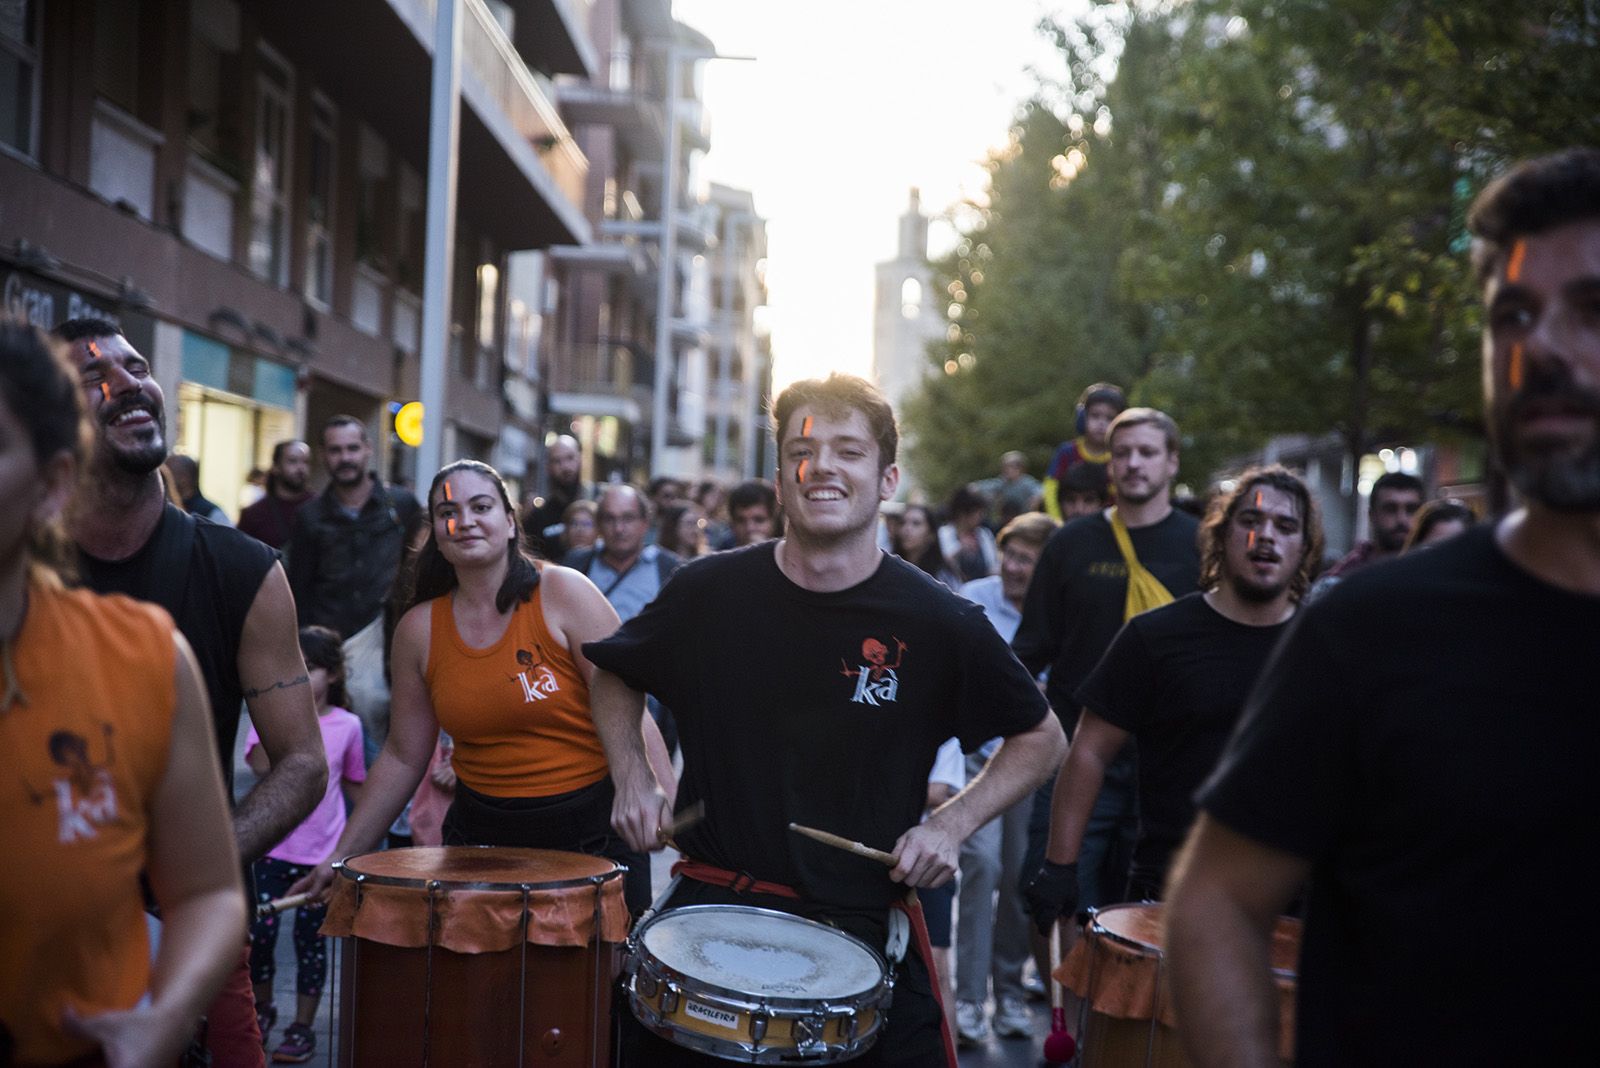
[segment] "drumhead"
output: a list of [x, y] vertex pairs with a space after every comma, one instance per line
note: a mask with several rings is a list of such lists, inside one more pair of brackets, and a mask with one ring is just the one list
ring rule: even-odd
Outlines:
[[743, 906], [703, 905], [669, 910], [649, 921], [638, 937], [645, 950], [665, 966], [694, 979], [753, 997], [843, 1000], [870, 992], [883, 981], [884, 971], [877, 955], [860, 940], [824, 925], [785, 913]]
[[[1091, 928], [1092, 933], [1107, 936], [1120, 943], [1150, 956], [1161, 957], [1164, 953], [1164, 906], [1160, 901], [1111, 905], [1095, 910]], [[1278, 917], [1273, 934], [1272, 967], [1275, 974], [1282, 978], [1295, 979], [1302, 936], [1302, 922], [1292, 917]]]
[[444, 889], [518, 891], [524, 884], [543, 889], [582, 885], [595, 877], [620, 877], [621, 867], [609, 859], [562, 851], [496, 847], [454, 846], [402, 848], [356, 855], [344, 860], [338, 871], [343, 878], [422, 888], [436, 879]]

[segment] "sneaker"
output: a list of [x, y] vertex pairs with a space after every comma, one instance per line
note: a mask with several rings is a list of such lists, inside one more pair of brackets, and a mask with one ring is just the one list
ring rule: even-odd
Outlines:
[[1049, 995], [1048, 988], [1038, 975], [1030, 971], [1023, 978], [1021, 982], [1024, 995], [1030, 1001], [1049, 1001]]
[[1024, 1001], [1014, 997], [1008, 996], [1001, 999], [994, 1018], [994, 1030], [1001, 1038], [1025, 1038], [1032, 1036], [1034, 1025], [1032, 1013]]
[[296, 1064], [308, 1062], [315, 1054], [316, 1044], [314, 1032], [310, 1026], [295, 1022], [286, 1027], [283, 1040], [273, 1052], [272, 1059], [274, 1063], [285, 1063]]
[[268, 1004], [264, 1006], [258, 1005], [256, 1012], [257, 1020], [263, 1047], [267, 1046], [269, 1033], [275, 1025], [277, 1017], [277, 1011], [274, 1005]]
[[972, 1046], [980, 1044], [988, 1037], [989, 1031], [982, 1004], [966, 1001], [958, 1001], [956, 1009], [956, 1026], [958, 1042], [964, 1046]]

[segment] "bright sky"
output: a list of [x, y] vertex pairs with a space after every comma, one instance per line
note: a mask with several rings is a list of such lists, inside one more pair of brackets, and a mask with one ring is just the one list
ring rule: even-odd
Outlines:
[[774, 386], [832, 369], [871, 372], [873, 265], [895, 255], [896, 221], [905, 210], [910, 187], [920, 187], [924, 212], [934, 215], [983, 189], [982, 161], [991, 148], [1004, 145], [1011, 117], [1036, 83], [1030, 67], [1054, 75], [1059, 67], [1052, 48], [1033, 28], [1044, 14], [1079, 8], [1083, 0], [990, 0], [982, 6], [956, 0], [816, 0], [801, 4], [773, 4], [739, 0], [673, 0], [676, 17], [706, 34], [724, 55], [755, 56], [755, 62], [714, 61], [705, 65], [705, 88], [713, 144], [703, 171], [707, 179], [754, 190], [757, 211], [768, 220], [769, 313], [775, 357]]

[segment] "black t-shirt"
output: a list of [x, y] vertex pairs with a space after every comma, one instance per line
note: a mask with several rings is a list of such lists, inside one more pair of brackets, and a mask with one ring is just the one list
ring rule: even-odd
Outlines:
[[583, 646], [590, 661], [673, 708], [685, 761], [677, 807], [706, 802], [705, 819], [678, 837], [687, 855], [723, 868], [791, 886], [807, 897], [845, 908], [883, 908], [901, 891], [882, 866], [789, 832], [791, 820], [887, 850], [921, 817], [936, 748], [953, 735], [970, 751], [995, 735], [1008, 736], [1035, 728], [1047, 710], [1038, 690], [979, 609], [904, 561], [886, 555], [871, 577], [847, 590], [824, 594], [803, 589], [781, 574], [770, 542], [693, 560], [678, 571], [651, 604], [608, 639]]
[[1600, 955], [1600, 924], [1582, 872], [1600, 815], [1600, 711], [1593, 658], [1600, 647], [1600, 598], [1575, 595], [1544, 584], [1510, 563], [1487, 527], [1349, 577], [1300, 614], [1269, 661], [1234, 740], [1197, 799], [1213, 818], [1250, 838], [1311, 861], [1312, 875], [1298, 994], [1298, 1055], [1300, 1064], [1572, 1064], [1592, 1061], [1593, 983], [1581, 971]]
[[[187, 514], [168, 503], [150, 539], [133, 556], [114, 562], [101, 560], [79, 550], [79, 569], [85, 586], [99, 593], [120, 593], [164, 607], [192, 647], [208, 691], [225, 781], [232, 788], [233, 751], [243, 696], [238, 670], [238, 655], [245, 619], [266, 575], [277, 559], [274, 551], [248, 534]], [[187, 523], [193, 529], [188, 553], [179, 554]]]
[[1244, 625], [1223, 616], [1198, 591], [1132, 619], [1117, 636], [1097, 667], [1076, 693], [1076, 704], [1135, 736], [1139, 755], [1140, 834], [1133, 861], [1136, 880], [1142, 885], [1162, 885], [1168, 863], [1194, 820], [1193, 794], [1215, 766], [1242, 713], [1246, 697], [1287, 623], [1269, 626]]
[[[1078, 709], [1073, 696], [1123, 625], [1127, 588], [1127, 568], [1109, 522], [1102, 513], [1069, 521], [1046, 542], [1028, 590], [1021, 621], [1011, 645], [1025, 666], [1035, 673], [1051, 668], [1046, 694], [1069, 733], [1076, 723]], [[1196, 540], [1198, 520], [1176, 509], [1158, 523], [1128, 531], [1137, 559], [1177, 598], [1194, 591], [1198, 584], [1199, 558]]]

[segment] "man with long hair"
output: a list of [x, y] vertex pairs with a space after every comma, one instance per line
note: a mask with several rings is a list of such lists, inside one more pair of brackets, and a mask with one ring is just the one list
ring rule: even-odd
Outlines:
[[1430, 550], [1352, 575], [1301, 613], [1265, 671], [1221, 763], [1197, 796], [1203, 811], [1177, 863], [1168, 908], [1168, 947], [1184, 1044], [1196, 1066], [1276, 1064], [1278, 999], [1266, 964], [1275, 915], [1310, 878], [1296, 1011], [1295, 1061], [1301, 1065], [1585, 1063], [1593, 1059], [1592, 985], [1569, 979], [1576, 963], [1600, 955], [1600, 925], [1579, 877], [1587, 832], [1600, 822], [1594, 660], [1600, 613], [1600, 153], [1590, 147], [1524, 163], [1485, 189], [1468, 215], [1484, 302], [1483, 379], [1491, 443], [1523, 504]]
[[1030, 911], [1042, 931], [1077, 908], [1077, 854], [1106, 770], [1131, 736], [1138, 743], [1140, 831], [1132, 859], [1128, 899], [1157, 900], [1170, 862], [1195, 816], [1192, 794], [1210, 772], [1237, 723], [1250, 688], [1306, 593], [1312, 566], [1321, 557], [1322, 533], [1318, 510], [1304, 482], [1288, 470], [1276, 465], [1248, 470], [1213, 501], [1200, 528], [1201, 591], [1130, 619], [1076, 695], [1083, 712], [1064, 768], [1056, 784], [1046, 863], [1025, 891]]

